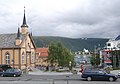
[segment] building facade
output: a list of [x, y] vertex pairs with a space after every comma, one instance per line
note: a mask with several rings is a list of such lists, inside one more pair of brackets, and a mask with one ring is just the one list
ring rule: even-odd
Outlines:
[[36, 65], [39, 66], [48, 66], [49, 64], [47, 60], [48, 54], [48, 48], [44, 48], [46, 47], [42, 48], [37, 48], [36, 51]]
[[109, 40], [106, 44], [106, 46], [104, 50], [101, 50], [100, 54], [101, 60], [102, 58], [102, 63], [106, 65], [110, 65], [114, 68], [120, 68], [120, 35], [114, 40]]
[[19, 27], [17, 33], [5, 34], [0, 34], [0, 64], [6, 64], [10, 65], [15, 68], [24, 69], [30, 67], [34, 67], [35, 65], [35, 60], [36, 56], [35, 55], [35, 51], [36, 47], [31, 35], [28, 30], [29, 30], [28, 26], [26, 22], [25, 10], [24, 8], [23, 24], [22, 24], [20, 29]]

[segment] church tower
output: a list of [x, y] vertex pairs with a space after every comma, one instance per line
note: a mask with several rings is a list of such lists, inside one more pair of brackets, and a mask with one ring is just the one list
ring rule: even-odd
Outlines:
[[28, 31], [28, 26], [26, 22], [25, 11], [25, 6], [24, 8], [24, 13], [23, 20], [23, 24], [21, 26], [21, 34], [26, 34]]
[[15, 41], [16, 46], [19, 46], [20, 45], [22, 40], [21, 39], [19, 27], [18, 28], [17, 36], [16, 39], [16, 43]]

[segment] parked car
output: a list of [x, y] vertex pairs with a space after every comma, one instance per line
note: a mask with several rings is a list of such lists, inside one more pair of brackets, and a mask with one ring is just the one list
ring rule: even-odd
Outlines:
[[98, 70], [88, 70], [90, 71], [86, 70], [82, 73], [82, 78], [84, 78], [88, 80], [88, 81], [95, 80], [103, 80], [112, 81], [116, 81], [118, 77], [118, 76], [113, 74], [109, 74], [104, 71]]
[[69, 68], [63, 67], [59, 67], [55, 70], [59, 72], [64, 72], [69, 71]]
[[12, 77], [21, 76], [22, 75], [22, 71], [20, 69], [16, 69], [12, 68], [13, 69], [7, 69], [7, 70], [2, 72], [1, 76], [14, 76]]
[[0, 77], [3, 73], [3, 71], [0, 71]]
[[7, 64], [0, 64], [0, 72], [5, 71], [8, 69], [9, 69], [13, 68], [9, 65]]

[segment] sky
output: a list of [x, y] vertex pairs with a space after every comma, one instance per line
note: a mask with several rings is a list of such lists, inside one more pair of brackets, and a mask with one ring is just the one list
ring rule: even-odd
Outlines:
[[85, 37], [90, 38], [114, 38], [120, 35], [120, 0], [0, 0], [0, 34], [12, 33], [16, 33], [19, 26], [20, 27], [21, 26], [23, 21], [24, 7], [25, 5], [25, 11], [26, 15], [27, 23], [29, 27], [29, 31], [33, 33], [33, 36], [57, 36], [73, 38], [81, 38]]

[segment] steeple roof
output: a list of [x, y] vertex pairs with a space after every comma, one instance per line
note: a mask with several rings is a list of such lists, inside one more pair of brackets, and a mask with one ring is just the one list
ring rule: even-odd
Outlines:
[[26, 22], [25, 10], [25, 6], [24, 8], [24, 12], [23, 21], [23, 25], [22, 23], [21, 27], [28, 27], [27, 23]]
[[18, 26], [17, 38], [18, 39], [20, 39], [20, 31]]

